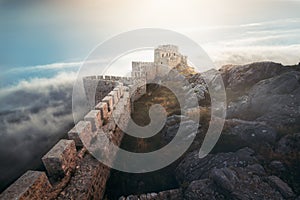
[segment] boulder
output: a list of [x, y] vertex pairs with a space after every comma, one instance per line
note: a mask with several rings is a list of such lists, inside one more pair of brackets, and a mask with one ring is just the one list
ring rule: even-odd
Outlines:
[[201, 180], [197, 180], [190, 183], [184, 194], [184, 199], [187, 200], [196, 200], [200, 199], [205, 200], [220, 200], [225, 199], [225, 196], [221, 194], [220, 194], [216, 191], [215, 190], [216, 187], [213, 182], [209, 179], [203, 179]]
[[232, 128], [228, 131], [225, 133], [228, 135], [234, 136], [238, 139], [236, 140], [239, 141], [248, 145], [254, 148], [254, 146], [265, 144], [274, 144], [276, 140], [277, 135], [277, 131], [271, 127], [270, 126], [257, 123], [249, 124], [244, 123], [240, 123]]
[[260, 81], [266, 79], [279, 75], [285, 72], [293, 70], [292, 68], [284, 66], [278, 63], [270, 62], [257, 62], [252, 64], [242, 65], [227, 65], [222, 67], [219, 71], [221, 72], [225, 87], [233, 93], [239, 95], [243, 94], [247, 92], [249, 88]]
[[299, 152], [300, 150], [300, 133], [296, 133], [294, 134], [290, 134], [285, 136], [280, 139], [277, 145], [276, 152], [282, 154], [288, 154], [294, 152]]
[[283, 196], [284, 198], [289, 199], [295, 197], [295, 195], [291, 188], [284, 182], [279, 178], [276, 176], [269, 176], [267, 179], [270, 185], [271, 185], [277, 189]]
[[241, 149], [236, 152], [223, 153], [219, 153], [214, 155], [210, 154], [205, 157], [200, 159], [198, 155], [198, 150], [194, 151], [190, 153], [182, 160], [178, 166], [175, 171], [177, 179], [180, 183], [189, 182], [209, 177], [210, 171], [215, 168], [220, 169], [224, 167], [236, 167], [238, 166], [245, 167], [251, 164], [257, 163], [257, 160], [252, 149], [246, 147], [246, 148]]
[[254, 85], [248, 86], [250, 87], [249, 92], [242, 97], [238, 98], [229, 102], [228, 106], [227, 117], [230, 118], [235, 118], [235, 117], [248, 120], [254, 120], [267, 122], [270, 125], [276, 127], [282, 127], [294, 125], [295, 126], [299, 125], [300, 119], [300, 72], [296, 71], [290, 71], [288, 72], [282, 73], [277, 76], [263, 80], [262, 80]]
[[[294, 197], [294, 193], [288, 185], [276, 176], [268, 177], [268, 176], [262, 165], [260, 165], [254, 155], [254, 151], [248, 148], [244, 148], [236, 152], [230, 153], [219, 153], [215, 155], [209, 155], [202, 159], [198, 159], [189, 155], [181, 162], [176, 170], [178, 179], [181, 183], [186, 184], [188, 183], [188, 186], [184, 193], [184, 199], [190, 200], [197, 199], [232, 199], [236, 200], [253, 199], [273, 199], [277, 200], [288, 199]], [[180, 171], [184, 165], [184, 171]]]

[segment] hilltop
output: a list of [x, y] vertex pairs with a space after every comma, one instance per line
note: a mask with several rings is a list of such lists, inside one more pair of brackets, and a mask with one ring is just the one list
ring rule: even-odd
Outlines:
[[[201, 107], [200, 116], [202, 112], [201, 126], [197, 133], [198, 134], [191, 148], [174, 164], [168, 167], [169, 174], [165, 172], [165, 176], [175, 176], [177, 181], [169, 190], [159, 181], [155, 183], [145, 179], [145, 184], [158, 184], [164, 187], [166, 191], [130, 196], [122, 199], [142, 199], [147, 196], [147, 199], [164, 199], [166, 195], [173, 199], [221, 199], [293, 199], [300, 194], [300, 166], [298, 162], [300, 158], [300, 109], [300, 65], [284, 66], [278, 63], [268, 62], [258, 62], [245, 65], [227, 65], [219, 69], [226, 87], [228, 108], [225, 126], [220, 139], [210, 155], [202, 159], [197, 158], [198, 152], [204, 136], [210, 116], [209, 96], [207, 87], [200, 73], [181, 73], [187, 78], [197, 94]], [[174, 113], [168, 117], [166, 128], [160, 134], [162, 141], [168, 142], [175, 136], [179, 121], [190, 123], [184, 116]], [[141, 97], [140, 101], [147, 101], [147, 97]], [[154, 88], [151, 94], [161, 90]], [[147, 193], [147, 188], [143, 190]]]

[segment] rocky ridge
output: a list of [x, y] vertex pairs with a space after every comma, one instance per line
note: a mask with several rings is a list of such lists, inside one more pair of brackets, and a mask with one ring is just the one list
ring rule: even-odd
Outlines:
[[[290, 66], [284, 66], [280, 64], [271, 62], [262, 62], [236, 66], [232, 65], [224, 66], [219, 70], [223, 78], [227, 94], [228, 105], [226, 122], [222, 135], [213, 151], [206, 158], [198, 159], [198, 150], [191, 150], [182, 157], [174, 172], [180, 187], [173, 190], [142, 195], [131, 195], [120, 199], [222, 199], [300, 199], [300, 167], [298, 163], [300, 156], [299, 146], [300, 120], [300, 65]], [[189, 81], [202, 102], [209, 99], [207, 88], [200, 74], [189, 75]], [[170, 141], [175, 134], [179, 119], [186, 121], [185, 123], [191, 123], [183, 116], [170, 116], [167, 121], [168, 126], [165, 130], [163, 138], [166, 142]], [[203, 134], [200, 127], [198, 134]], [[165, 197], [161, 194], [170, 194]]]

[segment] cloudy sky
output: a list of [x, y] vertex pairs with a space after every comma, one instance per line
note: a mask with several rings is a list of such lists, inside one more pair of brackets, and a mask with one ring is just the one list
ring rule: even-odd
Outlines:
[[[71, 0], [0, 0], [0, 123], [0, 172], [6, 171], [7, 173], [0, 173], [0, 190], [27, 169], [37, 167], [41, 157], [55, 142], [59, 138], [63, 136], [72, 124], [71, 106], [72, 86], [77, 71], [83, 61], [98, 44], [120, 33], [139, 28], [161, 28], [176, 31], [189, 37], [196, 42], [206, 51], [217, 67], [227, 64], [241, 64], [250, 62], [271, 60], [285, 64], [295, 64], [300, 62], [300, 0], [294, 0], [161, 0]], [[136, 55], [129, 57], [128, 66], [133, 58], [142, 59]]]

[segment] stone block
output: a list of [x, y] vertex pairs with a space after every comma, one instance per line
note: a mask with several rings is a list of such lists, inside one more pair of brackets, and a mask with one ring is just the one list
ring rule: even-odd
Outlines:
[[76, 151], [75, 142], [72, 140], [68, 140], [62, 139], [45, 155], [43, 156], [42, 160], [45, 167], [48, 173], [48, 175], [55, 179], [60, 179], [65, 176], [66, 173], [71, 170], [74, 169], [75, 165], [76, 157]]
[[120, 88], [118, 87], [116, 87], [112, 90], [115, 91], [116, 91], [118, 99], [122, 98], [121, 97]]
[[51, 189], [52, 186], [51, 186], [45, 173], [44, 172], [34, 171], [30, 171], [32, 170], [28, 171], [24, 174], [11, 185], [0, 195], [0, 199], [5, 199], [10, 200], [8, 199], [21, 200], [41, 199], [45, 199], [46, 197], [47, 192]]
[[101, 112], [98, 110], [91, 110], [84, 118], [85, 121], [87, 121], [91, 122], [92, 132], [97, 131], [100, 127], [101, 125], [102, 127], [103, 122], [101, 118]]
[[119, 100], [117, 91], [111, 91], [108, 95], [108, 96], [112, 96], [113, 100], [113, 106], [115, 106], [117, 104], [118, 100]]
[[118, 85], [117, 87], [119, 90], [120, 97], [123, 97], [124, 93], [124, 87], [122, 85]]
[[109, 117], [108, 112], [109, 112], [108, 110], [108, 106], [107, 102], [101, 102], [99, 103], [95, 106], [96, 111], [97, 110], [100, 110], [101, 114], [101, 118], [103, 119], [107, 119]]
[[108, 105], [108, 110], [109, 112], [113, 111], [113, 97], [111, 96], [105, 96], [102, 100], [102, 102], [106, 102]]
[[75, 145], [78, 147], [82, 147], [84, 146], [83, 143], [90, 142], [90, 141], [92, 137], [92, 131], [91, 122], [89, 121], [79, 121], [68, 133], [68, 138], [75, 141]]

